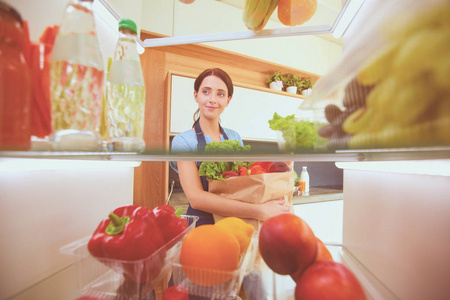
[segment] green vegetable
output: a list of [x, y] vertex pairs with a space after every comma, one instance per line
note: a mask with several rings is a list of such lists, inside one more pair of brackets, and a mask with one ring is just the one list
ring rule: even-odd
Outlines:
[[[232, 171], [238, 172], [238, 167], [243, 166], [248, 167], [254, 162], [223, 162], [205, 161], [200, 165], [199, 172], [199, 176], [206, 176], [207, 181], [216, 180], [227, 180], [222, 177], [223, 172]], [[250, 152], [251, 148], [251, 145], [241, 146], [239, 141], [233, 140], [226, 140], [222, 142], [214, 142], [208, 143], [205, 147], [205, 153], [215, 154], [213, 153], [230, 154], [241, 153], [246, 152]]]
[[316, 143], [317, 133], [314, 122], [304, 121], [300, 121], [296, 120], [294, 114], [282, 117], [275, 112], [272, 120], [269, 120], [269, 124], [271, 129], [281, 131], [284, 139], [286, 143], [286, 150], [294, 151], [297, 150], [309, 150], [314, 149], [315, 143]]

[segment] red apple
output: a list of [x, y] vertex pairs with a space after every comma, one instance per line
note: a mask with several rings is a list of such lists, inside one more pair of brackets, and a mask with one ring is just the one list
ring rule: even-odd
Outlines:
[[189, 298], [188, 290], [183, 286], [182, 286], [176, 285], [178, 286], [171, 286], [166, 289], [163, 294], [163, 300], [188, 300]]
[[283, 275], [290, 275], [296, 273], [301, 274], [305, 268], [314, 262], [317, 252], [318, 245], [317, 240], [312, 230], [304, 220], [293, 214], [285, 213], [270, 218], [265, 221], [260, 229], [259, 238], [259, 248], [261, 255], [268, 267], [276, 273]]
[[317, 237], [318, 246], [318, 250], [316, 258], [316, 261], [323, 260], [333, 260], [332, 256], [328, 249], [322, 241], [318, 238]]
[[296, 283], [295, 294], [295, 300], [365, 300], [366, 298], [365, 294], [358, 280], [351, 271], [341, 264], [337, 262], [329, 260], [320, 260], [322, 261], [317, 261], [307, 268]]
[[283, 162], [273, 162], [270, 166], [269, 173], [282, 172], [287, 172], [291, 171], [291, 169], [287, 163]]

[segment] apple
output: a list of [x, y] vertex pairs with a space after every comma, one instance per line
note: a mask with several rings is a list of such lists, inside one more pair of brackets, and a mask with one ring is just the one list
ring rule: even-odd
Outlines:
[[261, 227], [259, 235], [259, 249], [262, 257], [268, 267], [272, 269], [275, 273], [283, 275], [301, 274], [306, 267], [313, 263], [316, 257], [318, 246], [316, 237], [307, 223], [303, 219], [293, 214], [285, 213], [270, 218], [265, 221]]
[[171, 286], [166, 289], [163, 294], [163, 300], [189, 300], [189, 296], [187, 288], [183, 286], [177, 285], [175, 286]]
[[287, 163], [283, 162], [274, 162], [270, 165], [269, 172], [270, 173], [283, 172], [287, 172], [291, 171], [291, 169]]
[[365, 294], [358, 280], [350, 270], [340, 263], [330, 260], [321, 260], [315, 262], [304, 271], [300, 278], [296, 281], [295, 296], [295, 300], [365, 300], [366, 298]]
[[316, 261], [323, 260], [333, 260], [332, 256], [328, 249], [322, 241], [318, 238], [317, 237], [318, 246], [318, 250], [316, 258]]

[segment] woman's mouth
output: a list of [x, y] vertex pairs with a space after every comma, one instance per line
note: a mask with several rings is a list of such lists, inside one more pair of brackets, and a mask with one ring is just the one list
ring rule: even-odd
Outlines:
[[208, 106], [205, 107], [209, 110], [214, 110], [218, 109], [218, 107]]

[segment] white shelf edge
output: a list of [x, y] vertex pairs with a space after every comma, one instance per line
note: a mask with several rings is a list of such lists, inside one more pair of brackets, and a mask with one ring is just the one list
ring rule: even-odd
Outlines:
[[217, 33], [197, 34], [181, 36], [147, 39], [142, 42], [142, 46], [146, 48], [155, 47], [200, 43], [225, 41], [263, 38], [306, 35], [327, 34], [331, 33], [332, 26], [328, 25], [319, 25], [317, 26], [291, 27], [287, 28], [266, 29], [259, 32], [255, 32], [250, 30], [244, 31], [227, 32]]

